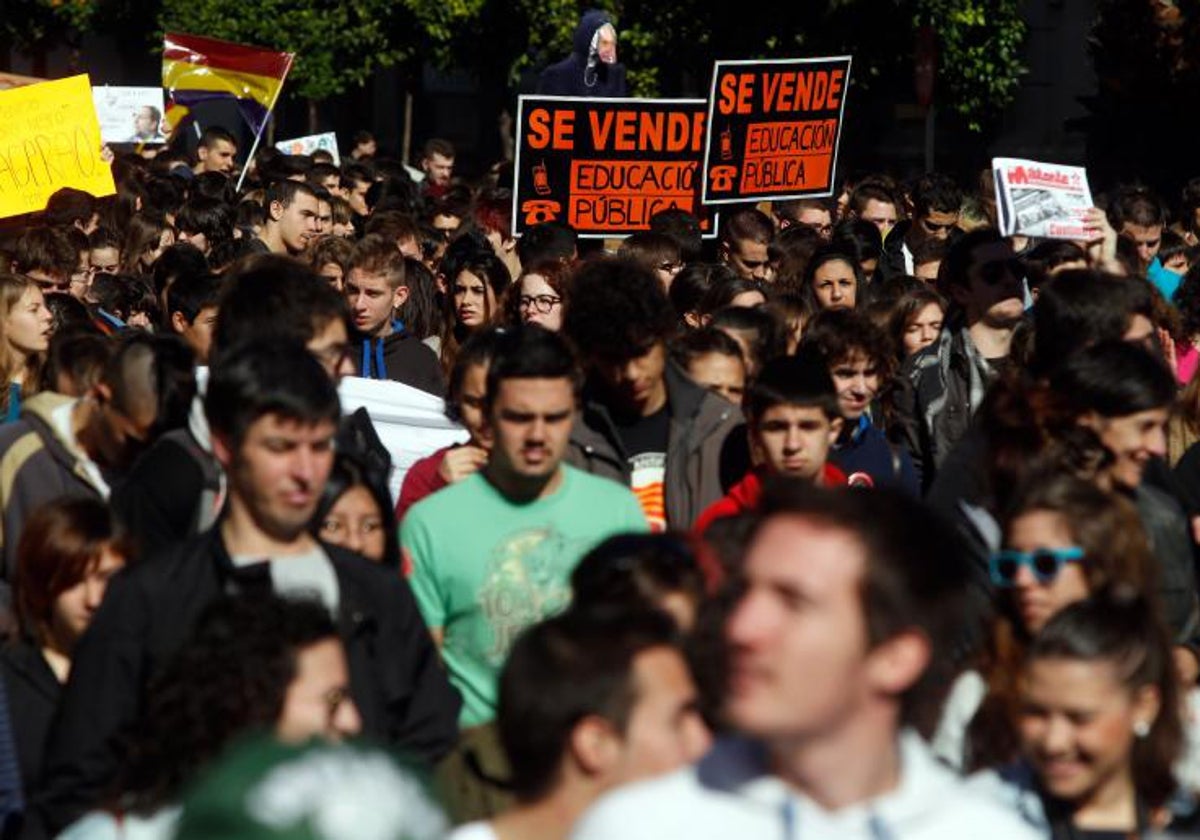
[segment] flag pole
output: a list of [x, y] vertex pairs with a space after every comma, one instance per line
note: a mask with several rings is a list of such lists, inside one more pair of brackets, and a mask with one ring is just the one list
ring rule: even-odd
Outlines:
[[[256, 153], [263, 131], [261, 128], [256, 134], [255, 138], [241, 172], [235, 188], [235, 193], [240, 192], [245, 178]], [[270, 118], [270, 112], [268, 112], [267, 118], [263, 123], [263, 128], [265, 128], [266, 123]]]
[[294, 59], [294, 54], [287, 52], [287, 63], [279, 83], [272, 98], [263, 121], [256, 133], [255, 138], [235, 188], [235, 193], [240, 191], [247, 173], [253, 160], [260, 142], [262, 135], [271, 119], [273, 114], [273, 110], [276, 104]]

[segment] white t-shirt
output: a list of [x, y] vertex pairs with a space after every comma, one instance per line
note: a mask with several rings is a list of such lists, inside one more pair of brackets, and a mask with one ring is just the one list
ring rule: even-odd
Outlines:
[[868, 802], [829, 812], [767, 772], [765, 751], [751, 741], [739, 740], [720, 741], [700, 763], [656, 780], [634, 784], [605, 795], [577, 824], [571, 840], [661, 840], [666, 837], [693, 840], [729, 840], [734, 837], [761, 840], [978, 840], [1033, 840], [1042, 836], [1013, 813], [984, 796], [969, 791], [959, 779], [936, 763], [917, 734], [907, 733], [900, 738], [901, 782], [895, 790]]
[[966, 748], [967, 730], [987, 695], [988, 687], [984, 679], [977, 671], [969, 670], [959, 675], [953, 684], [945, 702], [940, 720], [930, 742], [933, 754], [950, 768], [962, 772], [967, 761]]
[[491, 823], [486, 821], [477, 821], [465, 824], [455, 829], [447, 836], [446, 840], [499, 840]]
[[[319, 546], [309, 553], [270, 560], [269, 567], [273, 588], [276, 594], [286, 597], [317, 598], [332, 614], [336, 614], [340, 601], [340, 590], [335, 570], [325, 552]], [[243, 555], [231, 558], [235, 566], [243, 567], [262, 562], [267, 558]]]
[[58, 835], [59, 840], [169, 840], [174, 837], [181, 813], [181, 808], [175, 804], [162, 808], [150, 816], [124, 815], [119, 822], [114, 815], [106, 811], [93, 811], [86, 814]]

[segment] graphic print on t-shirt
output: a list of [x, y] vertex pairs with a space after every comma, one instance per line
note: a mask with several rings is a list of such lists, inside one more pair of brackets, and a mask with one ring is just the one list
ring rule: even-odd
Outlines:
[[529, 626], [567, 608], [571, 595], [569, 580], [573, 564], [566, 558], [577, 558], [579, 553], [568, 539], [552, 527], [517, 532], [499, 541], [488, 558], [484, 580], [478, 594], [478, 603], [482, 614], [492, 631], [493, 641], [484, 658], [497, 669], [503, 665], [517, 635]]
[[670, 424], [668, 405], [647, 416], [615, 420], [614, 424], [622, 443], [631, 475], [630, 486], [638, 500], [652, 531], [661, 533], [666, 527], [664, 484], [665, 477], [666, 453], [669, 446]]
[[666, 459], [665, 452], [644, 452], [628, 458], [631, 468], [631, 487], [641, 506], [652, 531], [661, 532], [666, 529], [664, 486]]

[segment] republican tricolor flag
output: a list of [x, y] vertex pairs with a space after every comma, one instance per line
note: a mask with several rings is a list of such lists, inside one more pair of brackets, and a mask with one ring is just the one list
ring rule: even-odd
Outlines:
[[272, 51], [211, 38], [165, 32], [163, 58], [163, 85], [168, 95], [166, 118], [172, 129], [176, 128], [191, 106], [199, 101], [228, 98], [235, 99], [244, 118], [257, 138], [275, 104], [294, 59], [294, 53]]

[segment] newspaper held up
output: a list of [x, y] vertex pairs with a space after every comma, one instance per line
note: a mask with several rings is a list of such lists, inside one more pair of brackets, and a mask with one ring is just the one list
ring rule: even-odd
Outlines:
[[996, 193], [998, 221], [1001, 233], [1006, 236], [1017, 234], [1034, 237], [1073, 240], [1087, 240], [1090, 236], [1085, 223], [1085, 213], [1094, 206], [1085, 168], [1009, 158], [994, 158], [992, 162]]

